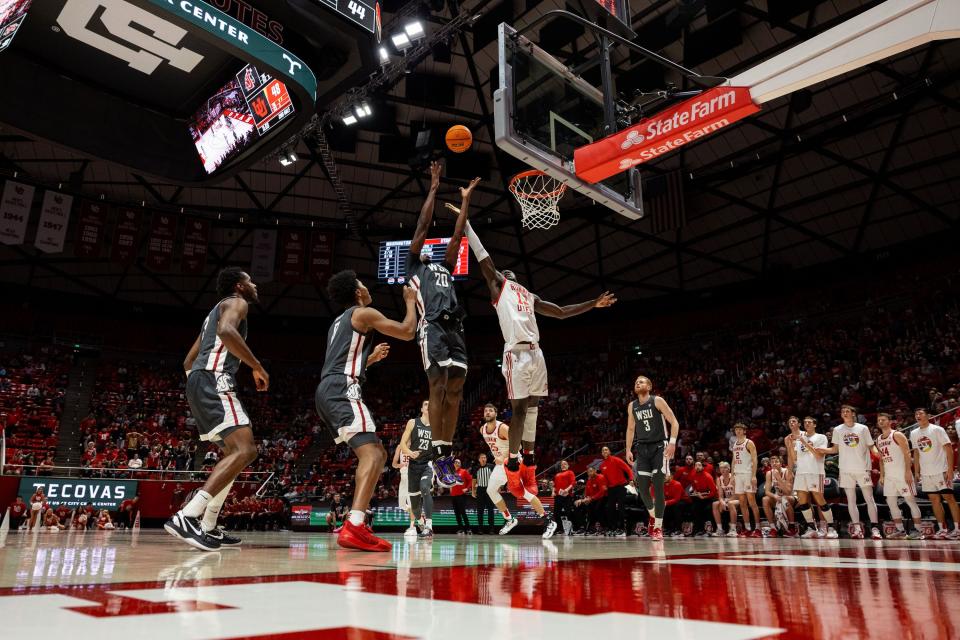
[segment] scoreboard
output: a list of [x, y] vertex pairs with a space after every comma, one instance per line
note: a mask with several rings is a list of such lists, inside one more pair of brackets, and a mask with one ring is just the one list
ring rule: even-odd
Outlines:
[[[378, 280], [390, 284], [403, 284], [406, 280], [406, 270], [407, 260], [410, 250], [411, 240], [399, 240], [395, 241], [382, 241], [379, 248], [378, 265]], [[434, 238], [425, 240], [422, 252], [429, 254], [431, 262], [443, 262], [449, 238]], [[469, 248], [467, 238], [462, 238], [456, 262], [452, 275], [456, 279], [465, 279], [468, 274]]]
[[378, 44], [381, 38], [381, 12], [379, 0], [312, 0], [318, 4], [323, 5], [345, 17], [376, 36]]

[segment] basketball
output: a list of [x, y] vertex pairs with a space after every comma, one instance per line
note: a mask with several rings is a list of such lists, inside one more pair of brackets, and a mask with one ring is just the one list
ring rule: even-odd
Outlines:
[[463, 125], [453, 125], [447, 132], [445, 138], [447, 147], [452, 151], [456, 153], [461, 153], [469, 149], [472, 143], [472, 134], [469, 128]]

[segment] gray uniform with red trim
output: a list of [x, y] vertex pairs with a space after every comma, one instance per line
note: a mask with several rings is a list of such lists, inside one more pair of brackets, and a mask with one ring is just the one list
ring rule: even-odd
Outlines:
[[321, 380], [316, 390], [315, 399], [317, 412], [339, 441], [346, 441], [354, 433], [374, 433], [376, 429], [373, 417], [362, 398], [362, 386], [365, 381], [366, 362], [374, 346], [372, 332], [365, 334], [359, 332], [352, 325], [352, 316], [357, 307], [351, 307], [335, 320], [328, 331], [326, 351]]
[[[186, 387], [186, 395], [192, 414], [195, 419], [201, 440], [221, 443], [222, 439], [238, 428], [250, 425], [250, 421], [236, 394], [235, 376], [241, 361], [228, 351], [216, 332], [220, 316], [220, 305], [226, 298], [217, 303], [206, 317], [201, 330], [199, 351], [189, 374]], [[247, 322], [244, 318], [237, 327], [238, 332], [245, 340], [247, 336]]]

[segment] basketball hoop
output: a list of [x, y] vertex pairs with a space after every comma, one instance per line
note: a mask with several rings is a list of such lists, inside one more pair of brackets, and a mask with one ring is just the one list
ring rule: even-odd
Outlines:
[[516, 198], [520, 205], [522, 213], [522, 224], [529, 229], [549, 229], [556, 225], [560, 218], [558, 207], [558, 203], [566, 191], [567, 186], [555, 178], [539, 170], [530, 170], [514, 175], [509, 184], [509, 190]]

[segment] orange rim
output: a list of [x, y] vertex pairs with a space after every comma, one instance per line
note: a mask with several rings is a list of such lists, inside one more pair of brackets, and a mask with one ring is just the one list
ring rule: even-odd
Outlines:
[[[527, 199], [542, 199], [558, 197], [564, 193], [567, 186], [561, 182], [559, 188], [549, 192], [541, 193], [528, 193], [517, 191], [517, 182], [522, 179], [543, 176], [547, 176], [546, 172], [539, 170], [529, 170], [517, 174], [512, 178], [508, 186], [509, 190], [518, 198]], [[551, 179], [557, 180], [551, 176]]]

